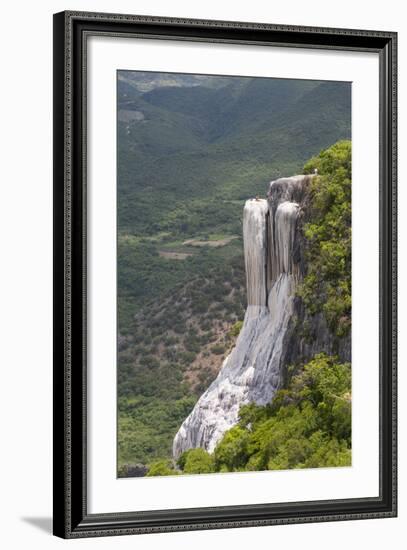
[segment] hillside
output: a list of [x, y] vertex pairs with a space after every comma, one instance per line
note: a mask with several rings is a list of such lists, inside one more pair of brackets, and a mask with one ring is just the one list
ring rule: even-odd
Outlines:
[[200, 395], [216, 376], [226, 355], [234, 343], [246, 304], [241, 221], [244, 202], [250, 196], [264, 196], [269, 181], [282, 175], [298, 173], [306, 160], [339, 139], [350, 137], [350, 88], [348, 84], [244, 78], [201, 77], [197, 79], [173, 75], [142, 74], [138, 82], [137, 73], [125, 73], [125, 81], [119, 72], [118, 91], [118, 249], [119, 355], [118, 378], [119, 466], [122, 475], [126, 475], [125, 464], [144, 464], [170, 456], [172, 440], [182, 420], [188, 415]]
[[[173, 441], [173, 460], [159, 460], [149, 465], [148, 476], [200, 473], [349, 466], [352, 462], [351, 418], [352, 398], [351, 373], [351, 293], [350, 264], [351, 242], [350, 228], [351, 168], [351, 142], [342, 140], [308, 162], [304, 170], [312, 174], [279, 179], [271, 182], [267, 200], [247, 200], [243, 214], [245, 259], [247, 279], [247, 308], [238, 339], [217, 377], [200, 397], [193, 410], [183, 422]], [[269, 232], [268, 218], [273, 229]]]

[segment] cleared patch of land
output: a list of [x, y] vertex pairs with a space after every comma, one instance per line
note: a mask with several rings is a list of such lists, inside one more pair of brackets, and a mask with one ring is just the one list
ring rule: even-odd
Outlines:
[[205, 240], [193, 239], [189, 239], [183, 242], [183, 245], [186, 246], [201, 247], [208, 246], [214, 248], [222, 247], [228, 244], [239, 237], [235, 234], [234, 236], [226, 237], [221, 239], [213, 240]]
[[159, 252], [159, 256], [169, 259], [178, 260], [183, 260], [193, 255], [192, 253], [186, 253], [178, 252], [166, 251], [160, 250]]
[[144, 115], [141, 111], [128, 110], [124, 109], [120, 109], [118, 112], [118, 120], [121, 122], [131, 122], [136, 121], [138, 122], [144, 120], [145, 116]]

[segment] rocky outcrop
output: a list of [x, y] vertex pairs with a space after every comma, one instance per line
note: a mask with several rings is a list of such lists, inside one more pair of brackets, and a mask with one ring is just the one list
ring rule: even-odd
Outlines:
[[271, 182], [267, 199], [251, 199], [246, 202], [243, 213], [243, 230], [247, 293], [247, 308], [242, 328], [234, 348], [226, 358], [217, 377], [200, 398], [191, 413], [184, 421], [174, 439], [173, 452], [175, 459], [188, 448], [202, 447], [211, 453], [226, 431], [237, 423], [241, 406], [248, 403], [264, 405], [272, 401], [274, 394], [288, 379], [288, 366], [307, 361], [320, 352], [339, 355], [340, 360], [350, 361], [350, 337], [339, 340], [329, 331], [323, 314], [310, 316], [296, 292], [299, 283], [306, 273], [305, 240], [303, 234], [303, 225], [310, 217], [310, 183], [313, 176], [300, 175]]
[[192, 412], [183, 423], [174, 439], [173, 452], [175, 458], [189, 448], [202, 447], [211, 453], [224, 433], [237, 423], [241, 405], [253, 402], [263, 405], [271, 401], [281, 382], [282, 358], [285, 354], [284, 345], [285, 337], [293, 312], [296, 285], [299, 279], [299, 266], [294, 256], [297, 223], [301, 210], [301, 201], [306, 193], [311, 176], [297, 176], [292, 178], [284, 178], [271, 183], [267, 200], [261, 199], [251, 199], [246, 202], [243, 213], [243, 232], [248, 304], [242, 328], [234, 348], [225, 360], [218, 376], [198, 401]]
[[[284, 336], [283, 351], [281, 358], [281, 365], [280, 382], [282, 386], [286, 385], [288, 378], [287, 366], [299, 366], [309, 361], [318, 353], [324, 353], [337, 356], [341, 362], [351, 362], [351, 333], [339, 338], [329, 329], [325, 316], [322, 312], [310, 314], [300, 297], [295, 296], [293, 302], [293, 309], [289, 324]], [[304, 185], [298, 185], [292, 191], [293, 195], [300, 205], [300, 209], [296, 224], [292, 256], [292, 260], [298, 271], [297, 275], [299, 283], [307, 272], [306, 243], [303, 231], [304, 224], [311, 221], [313, 216], [309, 190], [309, 180], [302, 180]], [[270, 203], [274, 202], [273, 198], [277, 195], [282, 196], [286, 193], [285, 184], [287, 178], [283, 178], [271, 184], [270, 193]]]
[[132, 464], [128, 465], [124, 465], [120, 474], [119, 477], [144, 477], [148, 473], [148, 469], [145, 465], [141, 464], [136, 464], [130, 465]]

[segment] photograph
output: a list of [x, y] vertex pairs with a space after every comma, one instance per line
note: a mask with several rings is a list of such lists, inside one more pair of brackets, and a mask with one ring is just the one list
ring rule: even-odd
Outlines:
[[53, 138], [53, 297], [53, 533], [60, 538], [73, 538], [238, 528], [397, 517], [397, 32], [390, 30], [253, 22], [62, 10], [54, 15]]
[[117, 81], [117, 267], [117, 478], [125, 478], [344, 467], [352, 467], [352, 259], [352, 83], [347, 81], [315, 80], [128, 70], [116, 70]]

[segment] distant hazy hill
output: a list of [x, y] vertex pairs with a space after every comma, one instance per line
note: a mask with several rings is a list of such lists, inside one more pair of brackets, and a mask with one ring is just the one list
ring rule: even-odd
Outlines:
[[[176, 80], [176, 75], [160, 75], [148, 82], [145, 72], [141, 79], [143, 86], [152, 89], [144, 93], [134, 87], [137, 73], [124, 73], [127, 80], [118, 82], [118, 108], [124, 112], [118, 125], [119, 139], [119, 224], [139, 230], [151, 229], [145, 215], [145, 206], [160, 197], [161, 218], [181, 199], [190, 201], [209, 194], [231, 200], [253, 193], [263, 193], [269, 180], [276, 176], [295, 173], [309, 157], [340, 139], [350, 138], [350, 84], [294, 80], [210, 77], [210, 88], [205, 78], [191, 85], [191, 76], [179, 77], [176, 85], [167, 86], [169, 79]], [[133, 85], [128, 84], [130, 79], [128, 75], [133, 75]], [[131, 111], [138, 112], [133, 120]]]
[[217, 88], [226, 85], [227, 80], [214, 76], [188, 74], [147, 72], [139, 71], [119, 71], [118, 80], [129, 84], [132, 88], [142, 92], [147, 92], [156, 88], [165, 86], [186, 87], [192, 87], [202, 85], [208, 88]]

